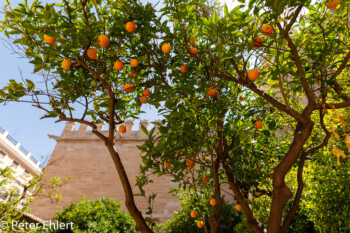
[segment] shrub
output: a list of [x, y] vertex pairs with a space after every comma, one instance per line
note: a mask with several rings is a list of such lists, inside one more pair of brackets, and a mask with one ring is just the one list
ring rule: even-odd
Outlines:
[[[83, 197], [81, 203], [73, 202], [68, 208], [64, 207], [63, 211], [55, 213], [54, 219], [62, 223], [73, 223], [73, 230], [64, 230], [46, 231], [48, 232], [61, 233], [59, 232], [88, 233], [94, 232], [103, 233], [117, 233], [121, 232], [126, 233], [135, 233], [135, 224], [133, 220], [130, 215], [120, 210], [121, 206], [120, 202], [117, 202], [111, 199], [106, 198], [102, 198], [95, 201], [91, 201], [87, 200]], [[43, 232], [43, 229], [39, 229], [38, 232]]]

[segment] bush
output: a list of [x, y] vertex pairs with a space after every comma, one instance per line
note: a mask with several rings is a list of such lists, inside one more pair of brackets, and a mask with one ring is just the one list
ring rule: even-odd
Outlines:
[[[121, 206], [120, 202], [117, 202], [111, 199], [106, 198], [102, 198], [95, 201], [91, 201], [87, 200], [83, 197], [81, 203], [73, 202], [68, 208], [64, 207], [63, 211], [57, 212], [54, 218], [55, 219], [62, 223], [68, 223], [73, 222], [73, 230], [65, 230], [45, 231], [48, 232], [60, 233], [64, 232], [67, 233], [71, 232], [76, 233], [89, 233], [93, 232], [104, 233], [135, 233], [135, 224], [133, 220], [130, 215], [120, 210]], [[44, 232], [43, 229], [37, 231], [40, 232]]]
[[[214, 211], [214, 207], [210, 206], [208, 202], [209, 199], [204, 194], [196, 193], [193, 191], [184, 191], [180, 190], [176, 195], [182, 203], [181, 211], [175, 213], [172, 219], [160, 224], [155, 228], [155, 232], [160, 233], [203, 233], [204, 230], [197, 227], [197, 222], [205, 220], [205, 222], [207, 229], [210, 229], [208, 218], [210, 214]], [[242, 214], [236, 212], [234, 205], [230, 204], [224, 202], [221, 214], [221, 224], [219, 229], [219, 233], [233, 232], [233, 229], [236, 224], [241, 221], [239, 216]], [[192, 218], [190, 214], [192, 210], [196, 210], [198, 214], [197, 218]]]

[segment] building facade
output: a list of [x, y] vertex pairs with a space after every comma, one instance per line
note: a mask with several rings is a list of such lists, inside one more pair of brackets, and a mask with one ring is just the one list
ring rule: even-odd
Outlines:
[[0, 194], [0, 201], [6, 201], [6, 190], [15, 188], [19, 190], [23, 190], [23, 186], [34, 176], [41, 176], [42, 172], [42, 164], [33, 157], [30, 152], [26, 151], [21, 145], [21, 144], [13, 139], [6, 130], [0, 128], [0, 168], [3, 169], [9, 166], [13, 171], [14, 178], [12, 183], [6, 185], [6, 187], [1, 187]]
[[[80, 201], [83, 194], [89, 200], [95, 200], [102, 197], [107, 197], [121, 202], [124, 210], [124, 192], [112, 159], [107, 149], [102, 141], [90, 131], [86, 125], [80, 125], [79, 129], [74, 123], [67, 123], [60, 137], [54, 136], [50, 136], [58, 142], [48, 163], [47, 172], [43, 175], [44, 180], [48, 180], [52, 177], [70, 177], [69, 181], [57, 191], [63, 196], [61, 201], [53, 203], [47, 198], [42, 197], [33, 202], [31, 206], [33, 215], [45, 220], [52, 219], [55, 213], [61, 210], [65, 206], [69, 206], [72, 201]], [[128, 131], [123, 134], [116, 133], [115, 146], [120, 156], [131, 184], [133, 188], [134, 194], [140, 193], [138, 189], [135, 185], [136, 181], [135, 177], [139, 174], [139, 169], [141, 162], [141, 156], [137, 146], [143, 144], [141, 140], [147, 137], [141, 130], [133, 131], [133, 121], [127, 121], [126, 124]], [[176, 198], [172, 197], [168, 192], [170, 188], [176, 188], [178, 185], [171, 182], [171, 177], [154, 177], [154, 183], [149, 184], [145, 189], [146, 194], [158, 193], [154, 203], [153, 213], [151, 217], [154, 221], [164, 221], [172, 217], [174, 211], [179, 210], [181, 205]], [[148, 211], [148, 203], [145, 198], [136, 196], [136, 203], [141, 212], [144, 214]], [[98, 125], [98, 130], [107, 135], [108, 131], [103, 131], [103, 125]], [[139, 124], [143, 124], [146, 128], [149, 122], [143, 121]]]

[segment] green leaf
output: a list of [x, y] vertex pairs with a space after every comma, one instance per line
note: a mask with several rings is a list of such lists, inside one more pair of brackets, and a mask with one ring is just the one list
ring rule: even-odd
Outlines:
[[147, 135], [148, 135], [148, 131], [146, 127], [142, 124], [141, 125], [141, 130]]
[[28, 92], [34, 89], [35, 87], [34, 83], [30, 80], [28, 79], [26, 79], [26, 82], [28, 86]]
[[228, 8], [226, 4], [225, 4], [224, 9], [224, 13], [226, 18], [228, 15]]

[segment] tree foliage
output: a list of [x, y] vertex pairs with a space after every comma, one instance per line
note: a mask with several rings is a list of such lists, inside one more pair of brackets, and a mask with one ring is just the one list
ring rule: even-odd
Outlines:
[[18, 178], [10, 166], [4, 168], [0, 169], [0, 191], [1, 195], [0, 210], [0, 221], [6, 222], [11, 226], [12, 221], [20, 221], [21, 217], [26, 213], [30, 212], [28, 206], [33, 200], [32, 193], [37, 186], [38, 182], [38, 178], [34, 177], [25, 183], [23, 187], [18, 185], [16, 181]]
[[[64, 207], [62, 211], [58, 211], [53, 218], [61, 223], [73, 223], [73, 229], [67, 229], [63, 232], [85, 233], [92, 232], [99, 232], [103, 233], [116, 232], [135, 233], [135, 223], [130, 215], [120, 210], [122, 204], [114, 200], [106, 198], [101, 198], [97, 200], [93, 201], [88, 200], [83, 196], [81, 202], [72, 202], [69, 207]], [[38, 232], [62, 232], [62, 230], [53, 229], [49, 230], [39, 229]]]
[[[58, 202], [61, 198], [61, 194], [57, 191], [70, 179], [68, 178], [51, 177], [47, 184], [44, 185], [42, 176], [34, 176], [30, 174], [26, 177], [22, 177], [14, 171], [12, 167], [0, 168], [0, 196], [1, 200], [0, 205], [0, 222], [7, 222], [7, 227], [2, 228], [2, 232], [12, 232], [16, 230], [16, 232], [27, 232], [29, 229], [12, 229], [12, 223], [16, 221], [19, 222], [26, 222], [26, 215], [31, 213], [30, 205], [39, 195], [43, 198], [50, 198], [52, 202]], [[46, 173], [45, 169], [41, 172]], [[22, 182], [24, 178], [26, 182]], [[43, 194], [45, 190], [47, 193]]]
[[[35, 66], [34, 72], [42, 72], [46, 86], [41, 90], [31, 79], [20, 82], [13, 80], [0, 91], [1, 101], [28, 101], [47, 112], [44, 117], [53, 117], [60, 121], [78, 122], [91, 126], [94, 134], [104, 141], [113, 159], [126, 195], [126, 206], [136, 222], [137, 231], [152, 232], [134, 203], [133, 193], [121, 160], [114, 145], [117, 127], [129, 117], [136, 118], [140, 112], [142, 89], [147, 86], [153, 93], [146, 99], [149, 104], [156, 106], [165, 119], [162, 124], [158, 124], [159, 134], [143, 128], [149, 137], [139, 149], [144, 153], [142, 158], [144, 163], [137, 183], [140, 188], [149, 182], [148, 174], [171, 175], [181, 187], [194, 189], [200, 193], [209, 193], [218, 201], [212, 212], [206, 211], [211, 233], [218, 232], [223, 208], [223, 189], [235, 196], [235, 202], [239, 203], [245, 215], [247, 226], [257, 232], [286, 232], [296, 214], [304, 189], [303, 172], [306, 160], [314, 161], [315, 152], [323, 148], [328, 148], [331, 137], [338, 140], [331, 149], [339, 166], [347, 159], [345, 148], [350, 146], [349, 128], [344, 119], [344, 113], [350, 105], [349, 87], [349, 25], [348, 2], [342, 1], [339, 7], [333, 10], [328, 9], [325, 1], [264, 1], [252, 0], [246, 5], [242, 4], [230, 10], [214, 1], [164, 0], [165, 5], [158, 15], [151, 4], [143, 5], [136, 1], [71, 1], [63, 0], [62, 4], [42, 4], [36, 1], [30, 6], [25, 2], [14, 8], [7, 4], [7, 14], [1, 26], [3, 32]], [[254, 199], [262, 197], [268, 199], [266, 219], [258, 219], [254, 205]], [[105, 35], [111, 40], [108, 48], [101, 48], [98, 44], [98, 35]], [[298, 187], [294, 188], [285, 179], [292, 169], [296, 169], [293, 175]], [[125, 26], [131, 20], [137, 25], [135, 34], [124, 30]], [[126, 65], [122, 71], [114, 70], [113, 63], [119, 59]], [[103, 122], [108, 123], [108, 133], [99, 131], [96, 124]], [[99, 54], [97, 59], [89, 57], [88, 51], [95, 47]], [[57, 42], [51, 45], [45, 42], [44, 35], [55, 37]], [[63, 60], [70, 60], [73, 65], [66, 69], [60, 65]], [[136, 68], [127, 65], [135, 57], [140, 63]], [[125, 83], [133, 85], [133, 91], [122, 90]], [[224, 183], [229, 184], [229, 188], [224, 189]], [[187, 70], [181, 69], [184, 64]], [[344, 130], [337, 132], [338, 127]]]

